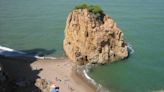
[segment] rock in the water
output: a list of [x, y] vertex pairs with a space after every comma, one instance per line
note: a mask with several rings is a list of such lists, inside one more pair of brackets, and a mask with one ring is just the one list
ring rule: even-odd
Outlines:
[[127, 45], [124, 41], [123, 36], [123, 34], [119, 28], [118, 28], [116, 23], [108, 16], [104, 14], [100, 16], [96, 16], [94, 13], [90, 12], [86, 9], [75, 9], [77, 10], [73, 10], [69, 15], [67, 19], [65, 31], [64, 46], [64, 50], [67, 56], [72, 60], [79, 64], [94, 63], [99, 63], [103, 64], [108, 63], [122, 59], [128, 57], [128, 52]]

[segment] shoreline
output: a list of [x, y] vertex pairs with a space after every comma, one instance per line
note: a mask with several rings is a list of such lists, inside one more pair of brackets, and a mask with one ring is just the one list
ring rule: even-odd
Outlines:
[[[75, 64], [67, 58], [51, 60], [38, 60], [40, 59], [32, 60], [32, 61], [28, 58], [21, 58], [15, 57], [17, 58], [13, 58], [1, 57], [0, 55], [0, 63], [2, 63], [8, 72], [12, 79], [13, 78], [21, 78], [19, 77], [28, 78], [32, 78], [28, 80], [32, 80], [36, 81], [37, 78], [45, 79], [47, 81], [54, 81], [55, 79], [56, 85], [60, 87], [59, 92], [96, 92], [97, 88], [96, 86], [89, 82], [87, 78], [83, 78], [85, 77], [78, 73], [77, 72], [76, 67], [75, 69], [76, 64]], [[39, 71], [38, 73], [34, 75], [33, 73], [35, 71]], [[23, 67], [24, 67], [24, 70], [20, 68]], [[26, 68], [28, 67], [29, 69]], [[31, 69], [30, 71], [28, 70]], [[29, 76], [31, 77], [26, 77]], [[62, 81], [57, 81], [60, 80]], [[33, 75], [31, 75], [32, 73]], [[26, 72], [27, 71], [29, 72]]]
[[109, 90], [101, 85], [101, 84], [98, 83], [88, 75], [88, 73], [92, 67], [96, 67], [97, 65], [96, 66], [94, 65], [86, 64], [88, 65], [78, 66], [76, 65], [73, 69], [75, 77], [76, 77], [83, 81], [84, 82], [86, 83], [84, 84], [92, 88], [93, 91], [94, 89], [94, 92], [109, 92]]
[[[87, 92], [97, 92], [97, 88], [96, 85], [92, 84], [89, 79], [88, 80], [85, 76], [84, 78], [84, 73], [80, 72], [78, 72], [78, 68], [76, 67], [75, 69], [75, 66], [72, 70], [72, 76], [76, 82], [80, 83], [80, 84], [84, 84], [82, 85], [84, 86], [88, 89], [89, 89], [91, 90]], [[79, 81], [80, 81], [81, 82], [79, 82]]]

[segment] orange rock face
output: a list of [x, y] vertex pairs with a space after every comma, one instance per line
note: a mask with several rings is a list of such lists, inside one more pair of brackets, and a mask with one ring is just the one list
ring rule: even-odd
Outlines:
[[65, 53], [70, 59], [79, 64], [94, 63], [100, 63], [102, 64], [109, 63], [128, 57], [128, 50], [127, 45], [124, 41], [123, 37], [123, 33], [121, 31], [117, 26], [117, 25], [111, 18], [106, 15], [105, 14], [101, 16], [97, 16], [86, 9], [77, 9], [79, 10], [75, 10], [70, 13], [67, 19], [65, 30], [65, 36], [63, 45]]

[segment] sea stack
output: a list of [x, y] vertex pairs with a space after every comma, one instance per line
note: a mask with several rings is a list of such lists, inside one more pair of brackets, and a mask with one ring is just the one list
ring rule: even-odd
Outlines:
[[97, 9], [100, 11], [96, 12], [94, 10], [94, 6], [89, 6], [85, 5], [85, 7], [81, 8], [77, 8], [72, 11], [69, 15], [67, 19], [65, 30], [65, 36], [63, 44], [64, 49], [66, 56], [67, 56], [76, 63], [81, 65], [89, 63], [98, 63], [102, 64], [109, 63], [123, 59], [127, 57], [128, 57], [128, 49], [127, 45], [124, 40], [122, 31], [118, 28], [117, 24], [107, 15], [100, 9]]

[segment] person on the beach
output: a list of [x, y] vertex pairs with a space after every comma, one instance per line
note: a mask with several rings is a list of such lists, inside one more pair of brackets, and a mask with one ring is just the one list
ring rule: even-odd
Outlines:
[[57, 89], [54, 88], [49, 91], [51, 92], [58, 92]]
[[55, 85], [55, 81], [52, 81], [52, 83], [50, 87], [50, 92], [59, 92], [59, 87]]
[[55, 84], [55, 82], [52, 82], [52, 83], [50, 87], [50, 92], [58, 92], [58, 90]]

